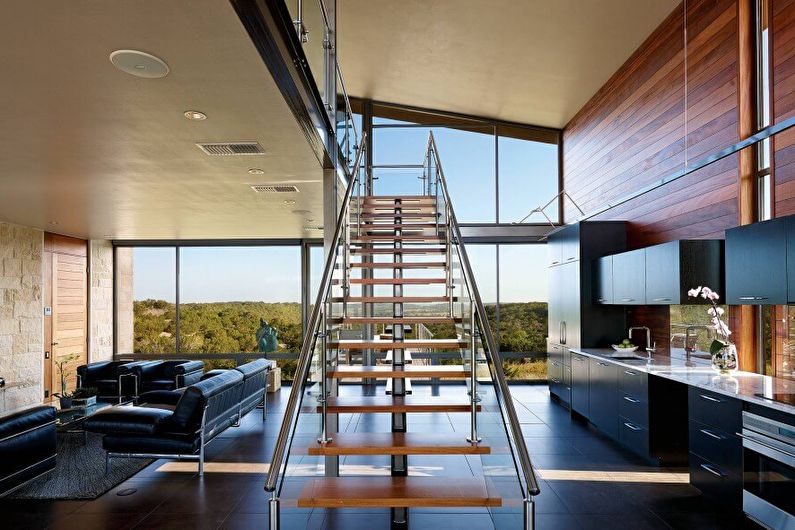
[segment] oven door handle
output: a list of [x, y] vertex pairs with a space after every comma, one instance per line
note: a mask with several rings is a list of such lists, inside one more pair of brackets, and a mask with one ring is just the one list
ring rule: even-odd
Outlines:
[[743, 433], [734, 433], [739, 437], [744, 440], [757, 444], [768, 449], [776, 452], [786, 456], [790, 458], [795, 459], [795, 453], [789, 452], [782, 449], [771, 444], [769, 444], [755, 437], [742, 434]]

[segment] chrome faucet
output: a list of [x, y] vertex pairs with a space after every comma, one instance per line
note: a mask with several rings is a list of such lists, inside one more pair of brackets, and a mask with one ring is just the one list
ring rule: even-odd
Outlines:
[[[691, 331], [701, 330], [702, 329], [708, 331], [708, 337], [713, 328], [705, 325], [688, 325], [686, 328], [684, 349], [686, 353], [686, 359], [689, 360], [692, 353], [697, 350], [697, 341], [692, 348], [690, 344]], [[699, 335], [695, 334], [693, 336], [697, 339]]]
[[651, 354], [656, 351], [656, 343], [652, 344], [651, 337], [651, 332], [649, 327], [643, 326], [637, 327], [630, 327], [628, 331], [628, 339], [632, 340], [632, 335], [633, 331], [638, 330], [646, 330], [646, 347], [645, 349], [647, 353], [649, 358], [651, 358]]

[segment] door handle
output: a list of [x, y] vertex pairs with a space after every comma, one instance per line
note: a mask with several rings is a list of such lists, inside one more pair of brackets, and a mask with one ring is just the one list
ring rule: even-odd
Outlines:
[[60, 343], [56, 342], [51, 342], [51, 345], [54, 346], [58, 345]]
[[754, 296], [741, 296], [737, 298], [741, 300], [766, 300], [767, 298], [768, 297]]
[[622, 298], [622, 301], [625, 302], [631, 302], [635, 300], [632, 298]]
[[635, 426], [632, 424], [628, 422], [624, 422], [624, 426], [634, 431], [638, 431], [643, 430], [639, 427]]
[[719, 399], [706, 395], [702, 394], [698, 395], [703, 399], [709, 401], [717, 403], [722, 403], [723, 401]]
[[655, 298], [651, 301], [658, 302], [671, 301], [671, 298], [667, 298], [663, 297], [665, 298]]
[[45, 351], [44, 353], [44, 357], [45, 359], [49, 359], [51, 356], [50, 351]]
[[564, 345], [567, 344], [567, 322], [565, 321], [562, 322], [563, 326], [563, 343]]
[[623, 399], [631, 403], [639, 403], [640, 401], [640, 400], [627, 396], [623, 396]]
[[624, 373], [628, 375], [634, 376], [638, 375], [638, 373], [628, 370], [624, 370]]

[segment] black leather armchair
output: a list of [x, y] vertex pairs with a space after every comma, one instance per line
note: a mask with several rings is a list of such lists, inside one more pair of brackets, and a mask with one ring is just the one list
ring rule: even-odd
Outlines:
[[204, 371], [204, 365], [203, 361], [169, 360], [167, 361], [156, 361], [135, 367], [142, 393], [156, 390], [174, 390], [188, 386], [200, 381]]
[[8, 415], [0, 418], [0, 495], [4, 495], [28, 481], [55, 468], [57, 448], [56, 441], [56, 408], [49, 406], [37, 406]]
[[78, 387], [93, 387], [98, 389], [98, 398], [109, 399], [118, 399], [120, 403], [124, 397], [137, 397], [139, 389], [138, 378], [135, 371], [137, 367], [150, 363], [146, 361], [102, 361], [77, 367]]
[[242, 389], [243, 375], [234, 369], [225, 373], [190, 386], [183, 391], [172, 411], [157, 407], [129, 406], [112, 407], [100, 411], [86, 420], [85, 430], [104, 434], [103, 447], [106, 452], [106, 470], [112, 457], [171, 458], [181, 460], [199, 460], [199, 474], [203, 475], [205, 445], [228, 427], [236, 423], [239, 412]]

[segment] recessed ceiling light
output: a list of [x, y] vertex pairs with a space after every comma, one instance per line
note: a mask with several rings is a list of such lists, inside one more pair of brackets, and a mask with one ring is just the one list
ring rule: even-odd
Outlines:
[[309, 226], [305, 226], [304, 229], [306, 231], [310, 231], [321, 230], [322, 228], [323, 227]]
[[115, 51], [110, 54], [109, 59], [116, 68], [124, 72], [137, 77], [146, 78], [161, 78], [166, 76], [169, 72], [169, 67], [163, 60], [153, 55], [137, 50], [132, 50], [124, 49]]
[[264, 170], [263, 170], [259, 168], [250, 168], [249, 170], [248, 168], [248, 173], [252, 175], [260, 175], [264, 174]]
[[297, 203], [295, 202], [297, 201], [288, 199], [283, 201], [285, 205], [293, 205]]
[[309, 218], [305, 219], [305, 221], [309, 223], [315, 222], [315, 219]]
[[183, 113], [185, 117], [191, 120], [197, 121], [201, 121], [207, 118], [206, 114], [202, 112], [194, 110], [188, 110]]

